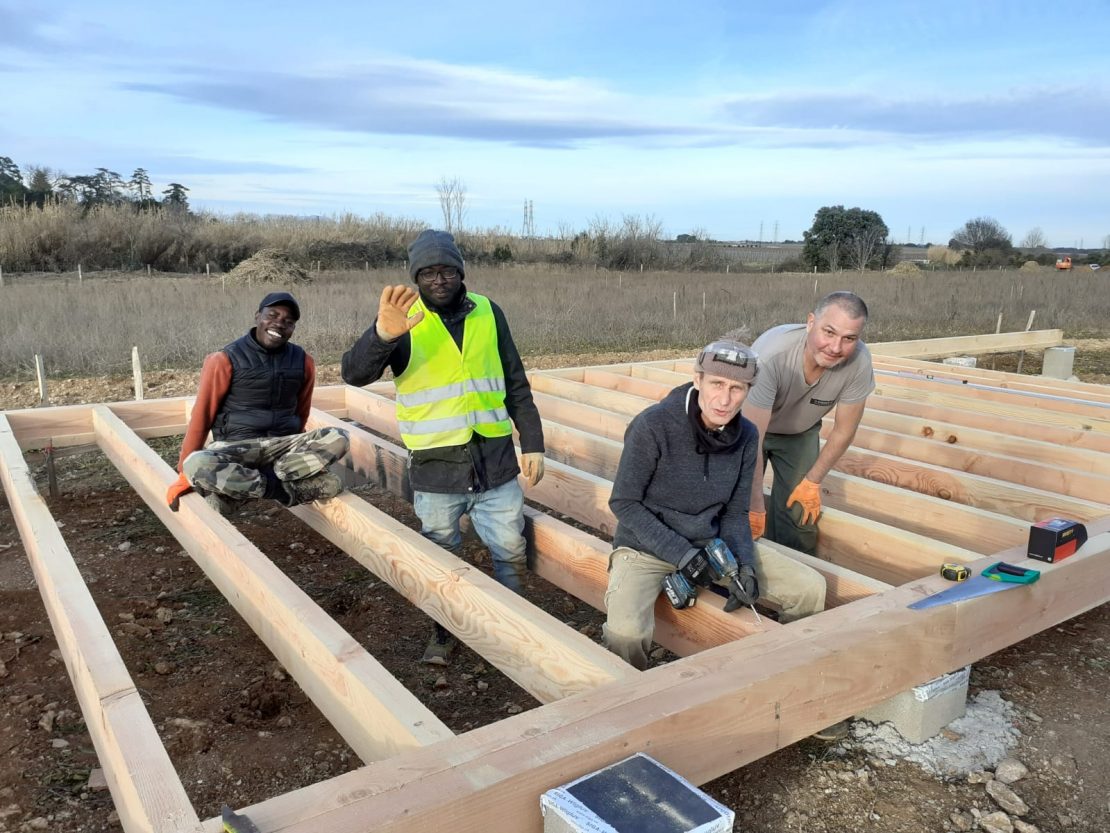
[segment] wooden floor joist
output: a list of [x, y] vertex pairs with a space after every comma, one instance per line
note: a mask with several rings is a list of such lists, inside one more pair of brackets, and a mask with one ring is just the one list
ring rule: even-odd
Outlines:
[[[183, 432], [192, 400], [177, 399], [37, 409], [0, 415], [0, 475], [126, 833], [218, 833], [219, 819], [199, 821], [24, 460], [25, 449], [100, 447], [367, 764], [334, 779], [261, 801], [245, 811], [266, 833], [387, 833], [436, 829], [446, 819], [460, 832], [495, 830], [510, 817], [516, 830], [538, 833], [540, 792], [643, 750], [698, 784], [736, 768], [848, 715], [1110, 599], [1110, 495], [1100, 494], [1109, 475], [1110, 433], [1101, 427], [1105, 390], [957, 370], [934, 374], [905, 358], [878, 359], [889, 350], [902, 357], [1059, 344], [1059, 331], [892, 345], [873, 345], [877, 366], [900, 373], [871, 398], [857, 442], [824, 482], [818, 558], [758, 542], [814, 567], [827, 578], [829, 611], [784, 627], [741, 610], [727, 615], [715, 596], [684, 612], [659, 602], [657, 640], [683, 658], [637, 673], [585, 637], [546, 616], [481, 573], [353, 495], [292, 511], [467, 641], [546, 705], [456, 737], [231, 526], [192, 494], [171, 514], [162, 498], [174, 472], [142, 440]], [[596, 608], [602, 607], [613, 517], [606, 504], [628, 420], [690, 376], [689, 360], [531, 372], [548, 444], [548, 476], [527, 494], [526, 528], [537, 574]], [[946, 586], [934, 573], [940, 560], [963, 560], [977, 570], [1001, 557], [1021, 564], [1029, 523], [1053, 514], [1085, 520], [1092, 537], [1078, 554], [1057, 565], [1035, 564], [1044, 574], [1034, 586], [922, 611], [908, 610], [907, 603]], [[313, 424], [348, 423], [353, 445], [346, 466], [397, 495], [409, 495], [404, 450], [396, 444], [391, 382], [364, 389], [322, 385], [315, 392]], [[545, 507], [593, 529], [596, 535], [544, 512]]]

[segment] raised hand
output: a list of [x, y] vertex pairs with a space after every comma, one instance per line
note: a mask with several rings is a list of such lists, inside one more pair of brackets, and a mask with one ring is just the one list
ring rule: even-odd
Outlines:
[[402, 336], [422, 321], [425, 313], [419, 312], [410, 318], [408, 312], [420, 295], [413, 287], [401, 285], [385, 286], [380, 297], [376, 328], [378, 336], [386, 341], [392, 341]]

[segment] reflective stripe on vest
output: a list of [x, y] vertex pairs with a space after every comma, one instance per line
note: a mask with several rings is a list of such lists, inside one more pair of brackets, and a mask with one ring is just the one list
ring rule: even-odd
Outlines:
[[496, 325], [489, 299], [469, 292], [467, 297], [476, 305], [464, 321], [463, 347], [461, 353], [439, 315], [426, 309], [419, 299], [410, 310], [409, 317], [420, 311], [425, 313], [424, 320], [410, 331], [411, 353], [407, 368], [396, 380], [398, 425], [406, 448], [417, 450], [466, 444], [475, 433], [488, 437], [511, 436], [512, 427], [505, 404], [505, 380], [498, 350]]

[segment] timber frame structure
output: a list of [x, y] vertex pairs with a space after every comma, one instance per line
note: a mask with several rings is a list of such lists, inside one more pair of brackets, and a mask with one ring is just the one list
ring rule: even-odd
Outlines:
[[[786, 551], [826, 575], [829, 609], [786, 627], [744, 611], [726, 615], [712, 594], [686, 612], [658, 603], [656, 640], [683, 658], [642, 673], [352, 494], [291, 511], [458, 636], [545, 705], [456, 736], [229, 523], [192, 494], [171, 514], [162, 497], [176, 473], [142, 440], [183, 433], [191, 401], [187, 398], [33, 409], [0, 414], [0, 469], [5, 490], [122, 823], [127, 833], [218, 833], [221, 821], [199, 819], [23, 457], [24, 449], [96, 445], [103, 451], [365, 763], [357, 770], [244, 808], [264, 833], [357, 833], [436, 830], [446, 818], [457, 831], [541, 829], [540, 793], [642, 750], [697, 784], [724, 774], [908, 688], [987, 655], [1110, 599], [1110, 387], [921, 362], [944, 355], [1042, 349], [1061, 343], [1062, 332], [1056, 330], [872, 345], [877, 383], [853, 446], [824, 481], [818, 559]], [[627, 420], [690, 376], [691, 361], [664, 361], [530, 373], [548, 444], [547, 476], [527, 497], [608, 536], [615, 523], [606, 503]], [[1032, 562], [1043, 578], [1029, 587], [924, 610], [909, 610], [908, 603], [944, 588], [937, 566], [952, 560], [981, 569], [1000, 556], [1021, 564], [1031, 522], [1060, 515], [1085, 522], [1091, 538], [1077, 554], [1057, 565]], [[396, 436], [391, 383], [317, 388], [311, 424], [349, 427], [352, 441], [346, 465], [360, 476], [403, 494], [406, 490], [404, 449], [383, 437]], [[526, 515], [537, 574], [599, 609], [606, 584], [608, 542], [530, 507]]]

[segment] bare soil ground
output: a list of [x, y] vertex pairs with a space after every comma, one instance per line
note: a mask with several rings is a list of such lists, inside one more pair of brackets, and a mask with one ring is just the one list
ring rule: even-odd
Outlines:
[[[60, 495], [49, 504], [200, 816], [216, 815], [222, 803], [243, 806], [355, 768], [361, 763], [105, 458], [94, 452], [59, 460]], [[97, 761], [6, 501], [0, 503], [0, 832], [42, 830], [70, 833], [119, 829], [108, 792], [88, 783]], [[1012, 787], [1031, 808], [1022, 818], [1043, 831], [1093, 833], [1110, 830], [1110, 700], [1106, 695], [1110, 662], [1110, 607], [1103, 607], [980, 661], [972, 671], [972, 691], [997, 690], [1016, 707], [1019, 742], [1013, 753], [1031, 772]], [[737, 829], [751, 833], [890, 831], [917, 833], [969, 829], [998, 807], [981, 782], [933, 776], [906, 762], [889, 763], [808, 739], [706, 785], [707, 791], [737, 811]], [[444, 670], [418, 663], [432, 623], [427, 617], [289, 514], [259, 500], [233, 519], [236, 526], [457, 733], [538, 705], [509, 680], [464, 647]], [[602, 616], [532, 576], [525, 595], [537, 605], [596, 639]], [[130, 378], [52, 381], [53, 404], [131, 399]], [[189, 395], [195, 391], [195, 373], [147, 374], [147, 396]], [[660, 358], [680, 353], [562, 356], [527, 363], [550, 367]], [[28, 407], [38, 401], [34, 385], [0, 383], [0, 408]], [[409, 504], [374, 488], [358, 491], [388, 513], [416, 527]], [[1110, 382], [1110, 344], [1101, 341], [1095, 366], [1079, 372], [1084, 380]], [[464, 557], [488, 570], [488, 555], [478, 542], [467, 542]], [[176, 459], [177, 440], [153, 443], [168, 460]], [[338, 382], [336, 367], [323, 367], [321, 383]], [[1013, 357], [998, 362], [998, 369], [1012, 369]], [[1025, 369], [1036, 369], [1036, 357], [1026, 357]]]

